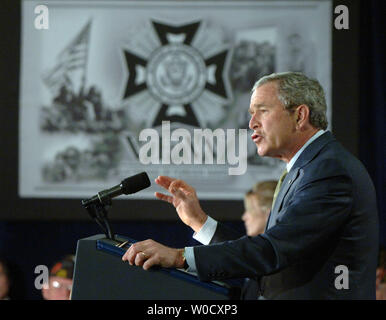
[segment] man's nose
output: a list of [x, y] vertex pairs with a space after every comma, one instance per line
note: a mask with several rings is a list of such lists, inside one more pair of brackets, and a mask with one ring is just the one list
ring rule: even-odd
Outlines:
[[253, 115], [250, 119], [249, 124], [249, 128], [253, 130]]
[[249, 122], [249, 128], [253, 130], [259, 126], [259, 123], [256, 115], [252, 115]]

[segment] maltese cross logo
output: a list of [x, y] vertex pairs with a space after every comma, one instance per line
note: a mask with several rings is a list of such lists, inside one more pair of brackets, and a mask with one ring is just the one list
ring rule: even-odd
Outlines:
[[144, 115], [152, 119], [146, 124], [153, 126], [160, 126], [163, 120], [197, 127], [206, 126], [209, 119], [204, 109], [221, 104], [228, 104], [231, 98], [231, 92], [228, 79], [228, 65], [230, 50], [223, 45], [221, 46], [216, 43], [211, 46], [209, 52], [205, 53], [205, 47], [209, 47], [207, 41], [205, 46], [205, 31], [201, 26], [201, 21], [178, 26], [174, 26], [153, 21], [151, 23], [155, 37], [149, 39], [157, 39], [158, 44], [153, 40], [141, 40], [145, 49], [146, 54], [139, 54], [132, 50], [124, 49], [124, 55], [128, 76], [124, 92], [123, 99], [127, 101], [140, 94], [144, 95], [143, 103], [150, 105], [157, 110]]

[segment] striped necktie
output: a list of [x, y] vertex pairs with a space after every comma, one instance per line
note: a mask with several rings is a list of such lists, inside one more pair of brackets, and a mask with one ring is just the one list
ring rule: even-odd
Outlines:
[[272, 210], [274, 206], [274, 204], [275, 202], [278, 194], [280, 190], [282, 183], [284, 180], [287, 174], [288, 173], [286, 169], [285, 169], [280, 177], [276, 187], [275, 190], [272, 203]]

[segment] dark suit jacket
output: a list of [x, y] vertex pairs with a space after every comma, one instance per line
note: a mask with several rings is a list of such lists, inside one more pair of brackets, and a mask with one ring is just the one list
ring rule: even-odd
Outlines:
[[[265, 233], [256, 237], [240, 236], [219, 222], [210, 246], [195, 246], [194, 251], [198, 277], [204, 281], [247, 277], [259, 280], [259, 291], [264, 298], [271, 299], [375, 299], [375, 280], [379, 240], [378, 219], [374, 187], [368, 174], [363, 165], [337, 142], [330, 132], [326, 132], [306, 147], [286, 177], [270, 214]], [[348, 289], [341, 288], [343, 273], [340, 268], [341, 264], [348, 269]]]

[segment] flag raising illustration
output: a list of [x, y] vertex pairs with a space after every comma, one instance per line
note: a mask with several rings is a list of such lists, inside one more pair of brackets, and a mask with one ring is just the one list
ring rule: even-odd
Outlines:
[[79, 91], [79, 95], [81, 95], [85, 86], [88, 54], [89, 41], [91, 26], [91, 21], [89, 21], [72, 41], [61, 52], [58, 56], [56, 65], [43, 76], [43, 81], [52, 93], [57, 93], [61, 87], [65, 86], [75, 92]]

